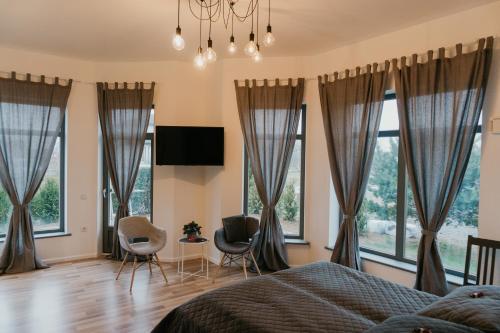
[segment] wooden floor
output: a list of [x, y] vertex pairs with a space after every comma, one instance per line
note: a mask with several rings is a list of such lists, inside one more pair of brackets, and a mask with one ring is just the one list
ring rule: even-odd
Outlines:
[[[48, 269], [21, 274], [0, 276], [0, 332], [148, 332], [173, 308], [204, 292], [244, 279], [242, 271], [238, 267], [224, 268], [214, 284], [209, 280], [198, 278], [187, 279], [181, 284], [176, 264], [163, 264], [170, 282], [167, 287], [157, 266], [153, 266], [153, 272], [151, 276], [146, 264], [136, 272], [133, 293], [129, 293], [131, 265], [127, 265], [118, 281], [114, 279], [120, 263], [101, 259], [54, 265]], [[185, 262], [185, 270], [197, 271], [200, 267], [200, 260]], [[210, 273], [215, 272], [215, 266], [211, 264]]]

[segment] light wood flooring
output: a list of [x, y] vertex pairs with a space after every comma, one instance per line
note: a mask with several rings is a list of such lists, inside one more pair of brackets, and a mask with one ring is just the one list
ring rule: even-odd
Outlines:
[[[121, 263], [101, 259], [55, 264], [51, 268], [22, 274], [0, 276], [0, 332], [51, 332], [148, 332], [173, 308], [204, 292], [244, 279], [241, 269], [236, 267], [222, 269], [214, 285], [211, 280], [190, 277], [181, 284], [176, 263], [163, 263], [170, 284], [166, 285], [158, 268], [155, 265], [151, 276], [146, 264], [136, 271], [133, 293], [129, 294], [131, 263], [126, 266], [118, 281], [114, 279]], [[185, 261], [185, 270], [195, 271], [200, 268], [200, 260]], [[210, 265], [210, 274], [215, 273], [216, 265]], [[249, 278], [254, 275], [250, 273]]]

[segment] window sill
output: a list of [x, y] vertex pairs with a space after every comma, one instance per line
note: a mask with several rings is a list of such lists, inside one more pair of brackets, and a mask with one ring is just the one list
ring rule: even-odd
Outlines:
[[[360, 255], [362, 259], [372, 262], [380, 264], [393, 268], [408, 272], [415, 274], [416, 272], [416, 266], [413, 264], [404, 262], [394, 259], [388, 258], [374, 254], [365, 252], [360, 250]], [[463, 278], [447, 273], [446, 278], [449, 283], [456, 286], [462, 286], [463, 282]], [[332, 251], [333, 250], [331, 247], [325, 246], [325, 249]]]
[[302, 239], [286, 239], [285, 237], [285, 244], [302, 245], [310, 245], [310, 242]]
[[[71, 233], [63, 232], [54, 232], [50, 233], [35, 234], [34, 237], [36, 239], [52, 238], [61, 237], [71, 236], [72, 235]], [[0, 237], [0, 243], [6, 242], [5, 241], [5, 236], [1, 236], [3, 237]]]

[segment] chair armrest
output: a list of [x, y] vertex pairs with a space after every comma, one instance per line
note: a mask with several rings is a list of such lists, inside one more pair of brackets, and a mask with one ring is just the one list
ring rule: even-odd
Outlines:
[[256, 246], [260, 236], [260, 230], [256, 230], [258, 231], [252, 236], [250, 243], [250, 249], [253, 250]]
[[226, 244], [227, 242], [225, 238], [224, 229], [222, 228], [218, 229], [217, 229], [214, 234], [214, 243], [217, 248], [219, 251], [224, 252], [221, 248], [221, 245]]
[[121, 248], [128, 252], [132, 252], [132, 250], [129, 245], [130, 245], [128, 238], [125, 235], [119, 234], [119, 241]]

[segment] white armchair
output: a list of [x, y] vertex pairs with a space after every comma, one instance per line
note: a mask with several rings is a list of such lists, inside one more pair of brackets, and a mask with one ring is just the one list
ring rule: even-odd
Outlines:
[[[132, 292], [133, 283], [136, 269], [138, 268], [137, 263], [137, 256], [146, 256], [150, 272], [152, 274], [151, 263], [156, 264], [159, 268], [167, 284], [168, 282], [165, 272], [164, 272], [157, 254], [166, 244], [166, 231], [155, 226], [149, 222], [148, 218], [141, 216], [131, 216], [119, 219], [118, 232], [121, 247], [125, 250], [125, 256], [116, 277], [117, 281], [127, 261], [129, 254], [134, 256], [132, 275], [130, 285], [130, 292]], [[132, 240], [142, 238], [147, 239], [147, 241], [141, 242], [131, 242]]]

